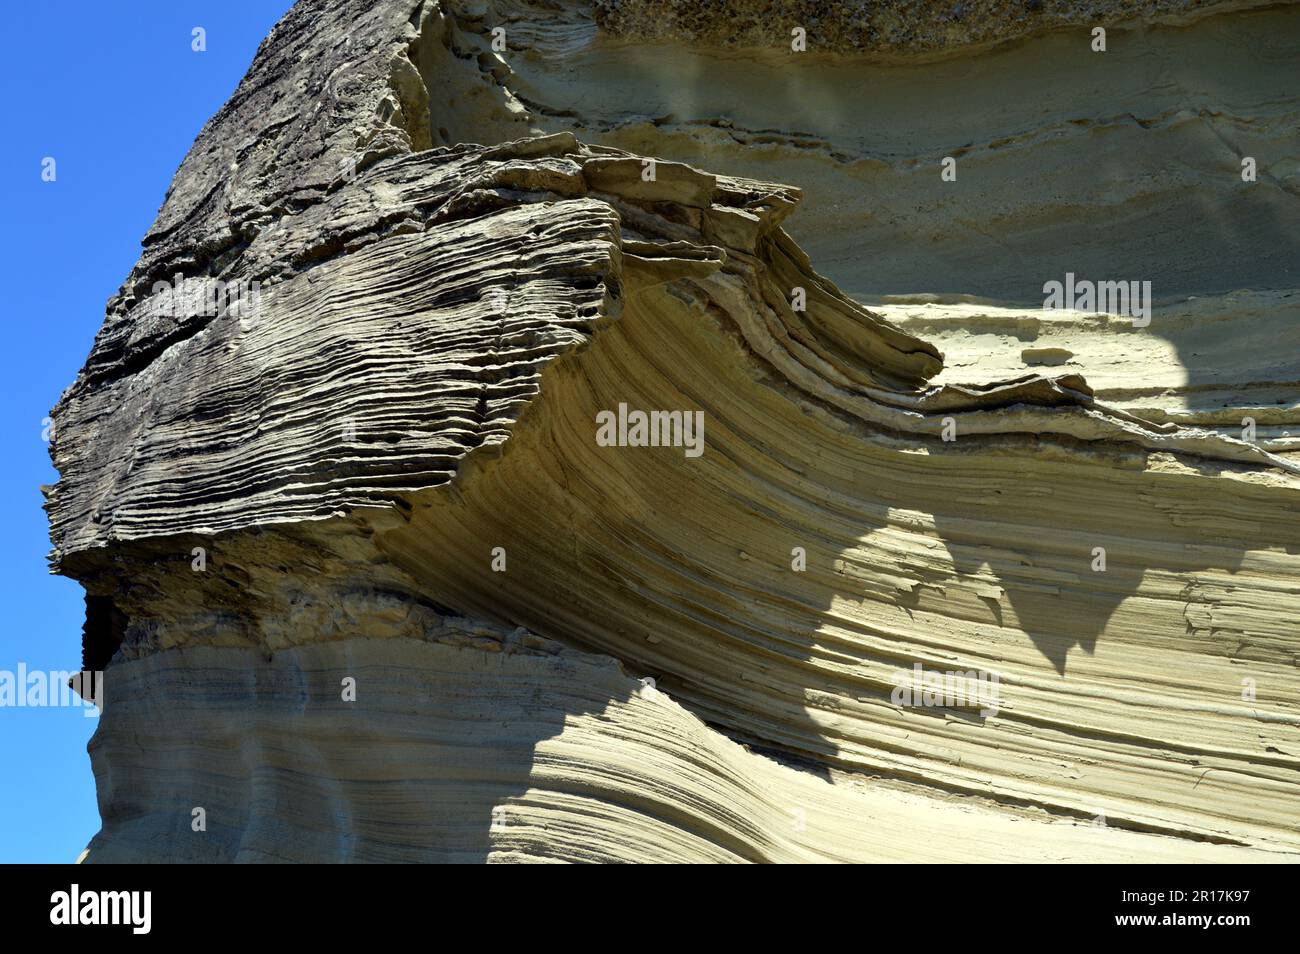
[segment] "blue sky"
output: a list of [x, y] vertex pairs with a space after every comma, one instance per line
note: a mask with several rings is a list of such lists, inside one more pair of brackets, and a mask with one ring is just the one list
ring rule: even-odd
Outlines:
[[[42, 421], [79, 368], [103, 319], [105, 304], [126, 277], [180, 162], [204, 123], [232, 93], [264, 36], [291, 4], [288, 0], [136, 0], [114, 4], [74, 0], [69, 4], [16, 3], [6, 9], [3, 48], [3, 228], [0, 233], [6, 366], [0, 398], [7, 452], [0, 468], [3, 544], [0, 548], [0, 584], [5, 611], [0, 630], [0, 670], [75, 670], [80, 666], [81, 586], [47, 571], [48, 534], [39, 486], [56, 480], [42, 436]], [[98, 810], [86, 744], [97, 722], [73, 708], [0, 708], [0, 862], [61, 862], [74, 860], [98, 827]], [[205, 28], [207, 51], [191, 50], [192, 29]], [[57, 160], [55, 182], [40, 178], [45, 156]]]

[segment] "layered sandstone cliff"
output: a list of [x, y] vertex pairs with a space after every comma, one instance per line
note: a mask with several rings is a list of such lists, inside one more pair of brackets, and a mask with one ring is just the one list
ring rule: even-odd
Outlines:
[[[1290, 433], [1300, 403], [1295, 336], [1300, 8], [1150, 3], [1121, 20], [1106, 6], [967, 4], [961, 17], [932, 22], [905, 3], [863, 6], [851, 30], [817, 4], [700, 23], [683, 4], [302, 0], [271, 33], [238, 91], [195, 142], [77, 380], [55, 408], [57, 484], [48, 497], [55, 566], [87, 587], [86, 666], [106, 669], [106, 710], [91, 746], [104, 821], [87, 860], [1293, 860], [1299, 850], [1300, 704], [1296, 620], [1300, 610], [1300, 466]], [[1042, 283], [1069, 273], [1153, 282], [1152, 323], [1041, 309]], [[608, 445], [596, 423], [619, 408], [699, 416], [703, 449]], [[974, 704], [900, 696], [900, 687], [944, 672], [989, 675], [997, 690]], [[182, 293], [206, 283], [257, 291], [210, 313]], [[1108, 28], [1107, 53], [1088, 49], [1093, 24]], [[1258, 181], [1240, 178], [1241, 155], [1258, 159]]]

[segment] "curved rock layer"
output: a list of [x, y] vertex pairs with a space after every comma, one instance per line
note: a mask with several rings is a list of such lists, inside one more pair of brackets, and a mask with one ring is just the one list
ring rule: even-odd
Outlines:
[[[297, 5], [271, 35], [235, 96], [199, 135], [78, 379], [56, 407], [58, 485], [48, 495], [56, 567], [87, 586], [86, 665], [108, 665], [108, 708], [93, 745], [104, 825], [89, 860], [761, 860], [1290, 859], [1300, 850], [1300, 683], [1294, 622], [1300, 609], [1300, 477], [1284, 433], [1295, 369], [1268, 351], [1264, 334], [1212, 361], [1221, 412], [1206, 412], [1206, 387], [1179, 382], [1170, 350], [1110, 322], [954, 299], [891, 299], [882, 318], [820, 274], [786, 227], [827, 207], [798, 189], [673, 162], [673, 131], [655, 126], [653, 151], [619, 149], [620, 128], [525, 105], [521, 65], [491, 53], [492, 25], [529, 47], [535, 85], [561, 69], [555, 55], [636, 58], [638, 42], [597, 33], [592, 10], [324, 1]], [[158, 307], [172, 275], [262, 286], [254, 307], [203, 313]], [[611, 447], [601, 418], [631, 409], [702, 421], [697, 438]], [[913, 704], [899, 689], [945, 672], [996, 677], [996, 697]], [[1202, 19], [1184, 31], [1133, 33], [1159, 45], [1294, 15], [1271, 10]], [[1158, 313], [1194, 347], [1218, 341], [1211, 308]], [[1231, 428], [1231, 417], [1271, 393], [1280, 403], [1252, 442]], [[1066, 34], [1051, 33], [996, 56], [1048, 54]], [[1260, 291], [1255, 313], [1274, 323], [1286, 292]], [[195, 791], [209, 804], [207, 837], [191, 837]], [[930, 71], [984, 62], [943, 57], [911, 77], [914, 96]], [[339, 680], [358, 669], [357, 703], [335, 702]], [[583, 110], [611, 93], [593, 67]], [[752, 145], [734, 165], [753, 175], [764, 153]], [[733, 51], [688, 48], [678, 54], [726, 61]], [[833, 221], [822, 239], [854, 249]], [[1141, 356], [1168, 362], [1142, 381]], [[658, 686], [646, 694], [619, 667]]]
[[[198, 647], [169, 651], [115, 667], [103, 723], [91, 745], [104, 823], [88, 854], [96, 862], [155, 862], [164, 843], [170, 862], [755, 862], [945, 861], [957, 856], [988, 861], [1271, 861], [1258, 851], [1188, 842], [949, 800], [872, 781], [832, 780], [780, 765], [722, 737], [665, 695], [625, 675], [612, 659], [575, 654], [533, 639], [534, 648], [500, 648], [506, 636], [478, 628], [473, 640], [494, 650], [432, 642], [347, 640], [301, 647], [264, 657], [253, 650]], [[355, 681], [355, 701], [343, 701], [341, 685]]]
[[[1300, 379], [1294, 358], [1300, 315], [1300, 8], [1282, 4], [1092, 3], [834, 4], [783, 4], [779, 17], [741, 0], [723, 12], [687, 4], [612, 2], [569, 6], [569, 28], [538, 32], [539, 10], [526, 5], [455, 9], [445, 43], [466, 56], [492, 57], [483, 80], [516, 109], [518, 128], [573, 132], [583, 139], [737, 174], [799, 184], [808, 210], [789, 222], [790, 234], [840, 288], [932, 341], [945, 351], [949, 380], [994, 380], [1041, 369], [1040, 353], [1086, 375], [1105, 399], [1149, 417], [1239, 432], [1249, 416], [1266, 447], [1286, 451], [1300, 432]], [[1132, 335], [1114, 323], [1045, 321], [1043, 285], [1070, 273], [1087, 280], [1149, 281], [1157, 309], [1150, 326]], [[485, 46], [489, 26], [503, 29], [510, 49], [498, 55]], [[1118, 369], [1135, 369], [1142, 386], [1106, 387]], [[952, 316], [899, 305], [975, 305]], [[799, 24], [808, 31], [806, 52], [792, 53], [790, 31]], [[1091, 30], [1106, 28], [1106, 52], [1093, 52]], [[953, 181], [941, 177], [945, 156], [955, 161]], [[474, 138], [474, 122], [446, 134]], [[1242, 181], [1247, 157], [1255, 164], [1255, 181]]]

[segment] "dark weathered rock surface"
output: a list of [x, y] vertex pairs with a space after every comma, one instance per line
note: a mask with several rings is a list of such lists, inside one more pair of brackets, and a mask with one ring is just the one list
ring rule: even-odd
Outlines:
[[702, 4], [685, 0], [593, 0], [594, 20], [613, 35], [630, 39], [688, 43], [725, 48], [779, 47], [790, 43], [793, 28], [803, 27], [809, 49], [846, 54], [871, 54], [897, 56], [940, 55], [1009, 42], [1055, 29], [1139, 23], [1188, 23], [1211, 14], [1267, 5], [1268, 0], [1039, 0], [962, 0], [950, 3], [927, 0], [852, 0], [828, 4], [819, 0], [791, 0], [778, 4], [755, 3], [751, 0], [724, 0], [720, 3]]

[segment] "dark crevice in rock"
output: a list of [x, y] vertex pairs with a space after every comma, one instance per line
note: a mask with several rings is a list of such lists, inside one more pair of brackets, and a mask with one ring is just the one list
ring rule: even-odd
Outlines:
[[108, 664], [120, 646], [129, 623], [128, 617], [116, 606], [113, 597], [87, 594], [85, 598], [86, 615], [83, 627], [82, 650], [82, 669], [86, 671], [102, 671]]

